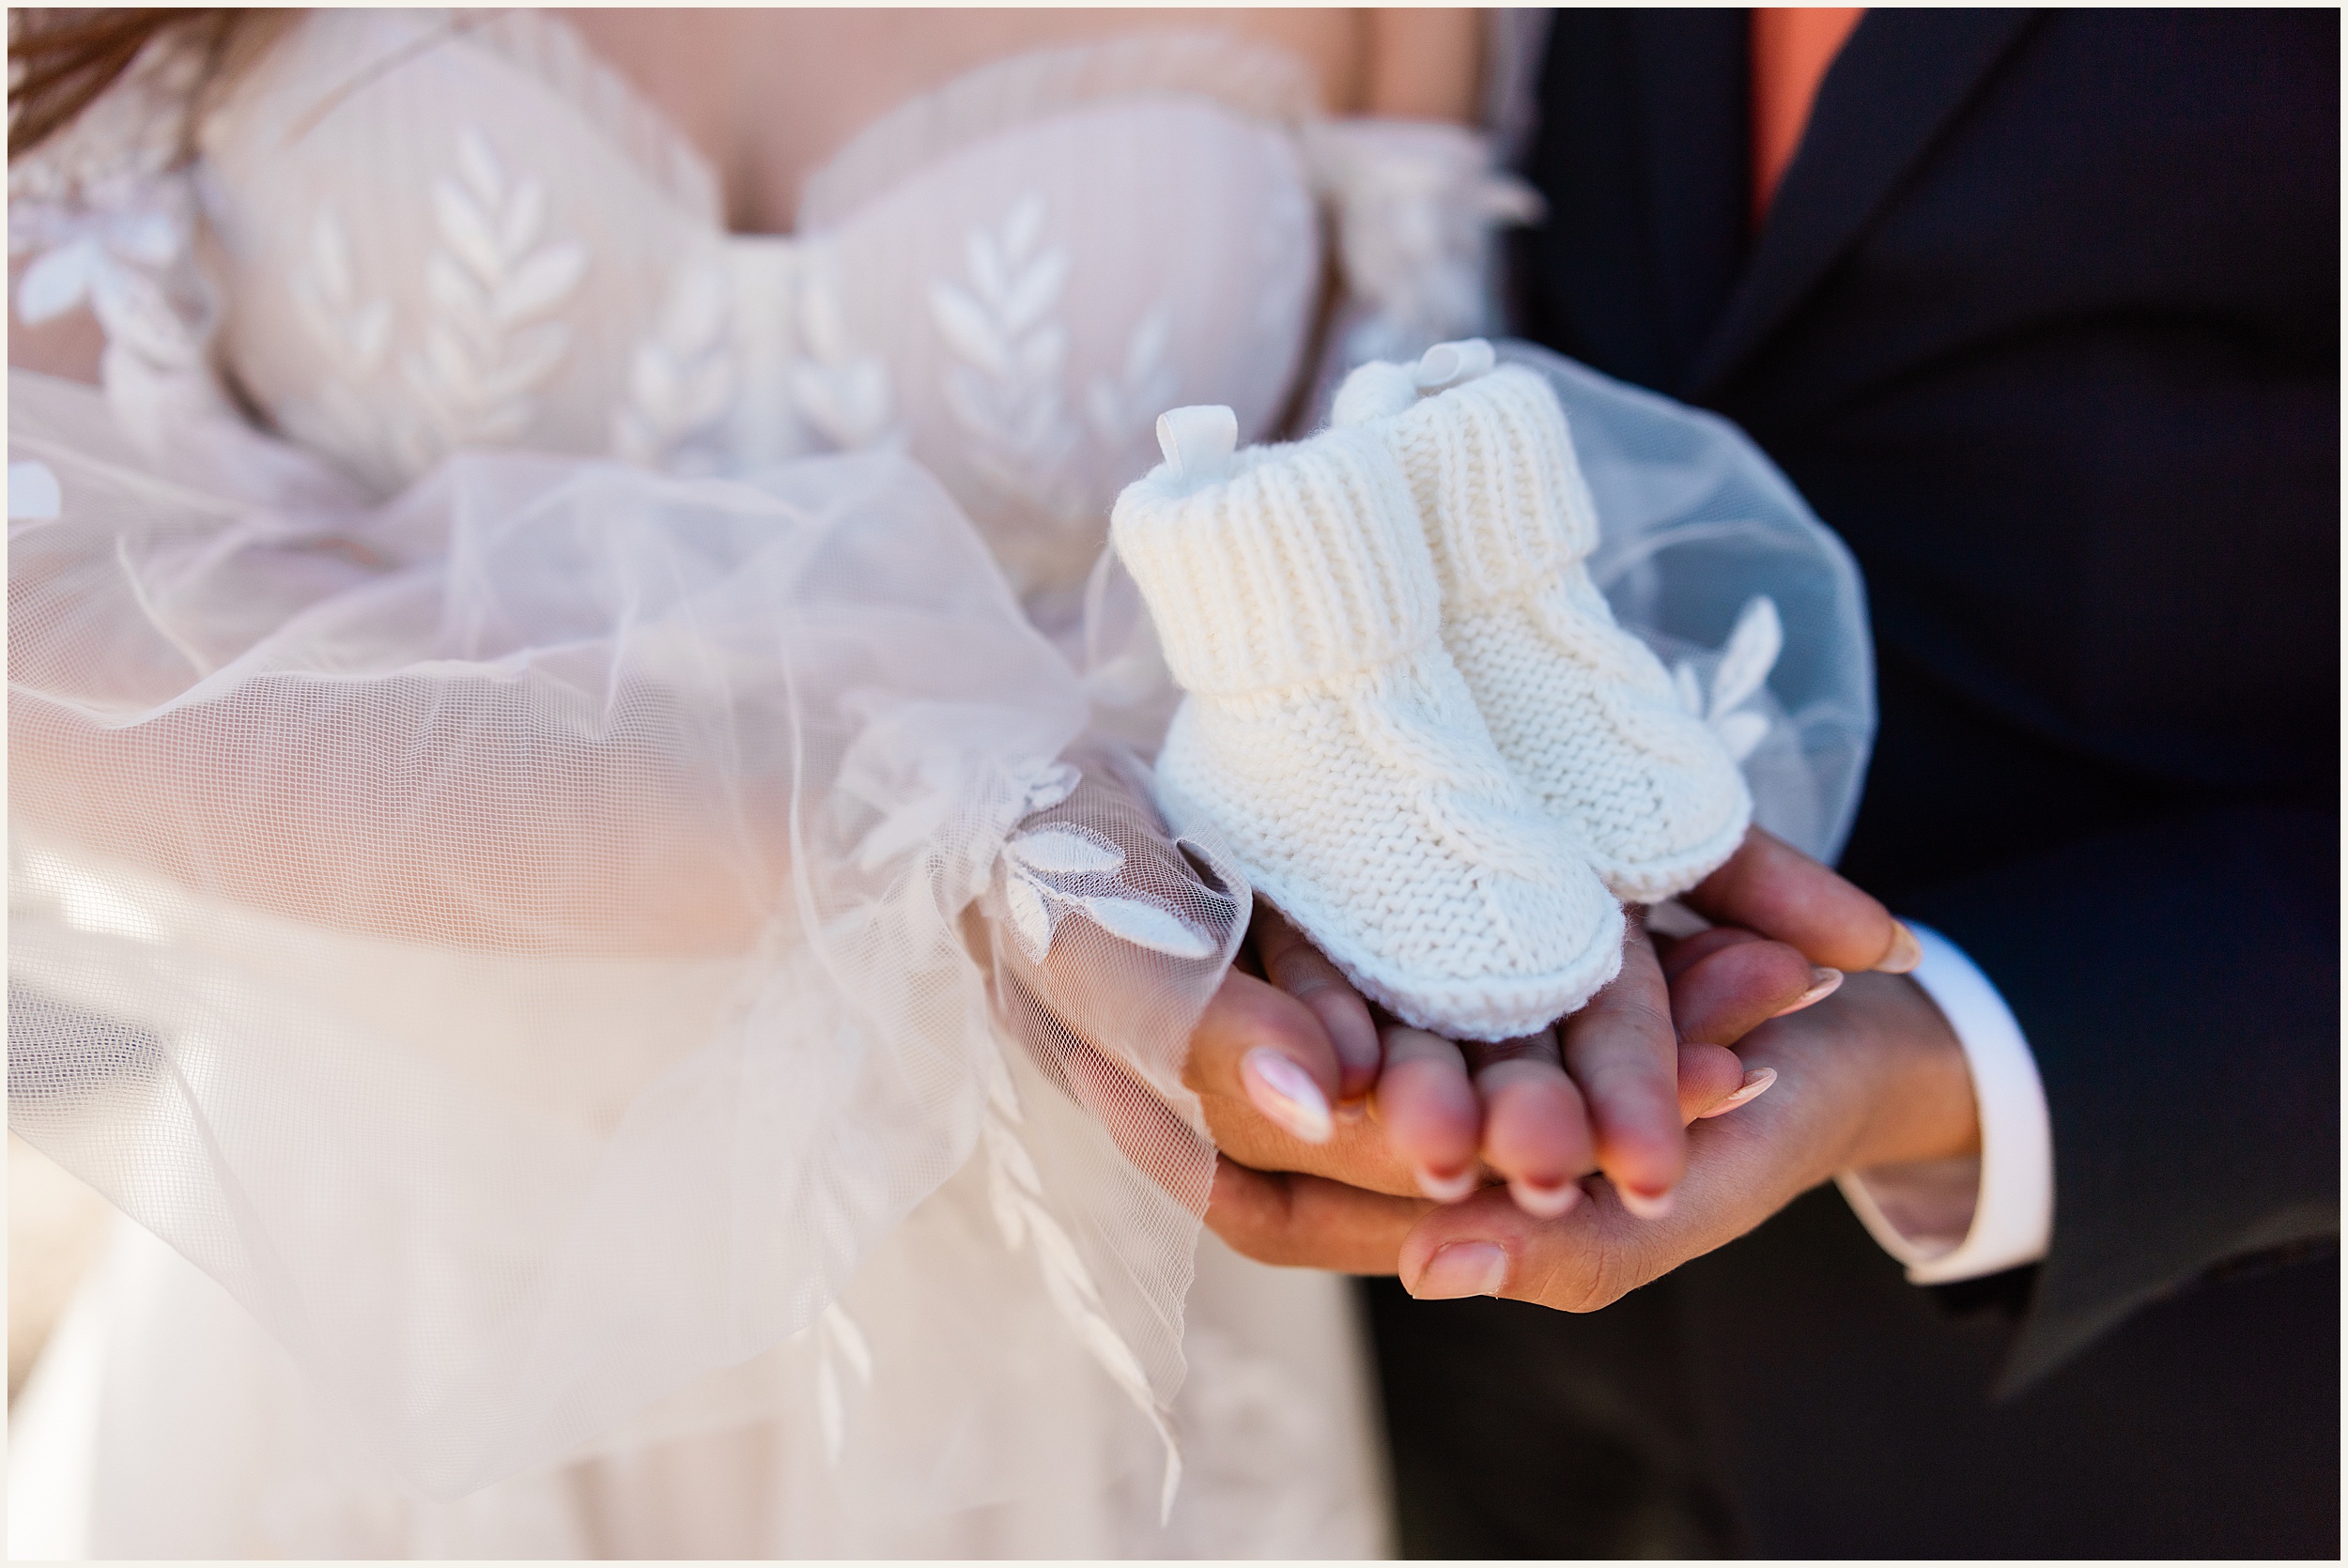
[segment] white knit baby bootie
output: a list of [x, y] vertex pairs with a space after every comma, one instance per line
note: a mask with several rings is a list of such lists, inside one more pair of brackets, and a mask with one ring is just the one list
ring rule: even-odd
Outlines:
[[1332, 430], [1303, 443], [1231, 451], [1235, 427], [1228, 409], [1176, 409], [1159, 423], [1168, 461], [1121, 493], [1112, 516], [1115, 545], [1151, 607], [1170, 669], [1186, 692], [1156, 764], [1160, 803], [1178, 826], [1203, 819], [1218, 828], [1251, 880], [1367, 994], [1411, 1023], [1456, 1038], [1497, 1040], [1530, 1033], [1580, 1006], [1620, 967], [1623, 915], [1561, 826], [1540, 810], [1503, 762], [1439, 637], [1434, 569], [1395, 459], [1370, 432]]
[[1435, 561], [1442, 596], [1442, 637], [1504, 757], [1538, 800], [1577, 833], [1608, 888], [1625, 900], [1652, 903], [1692, 886], [1733, 853], [1749, 825], [1752, 800], [1738, 767], [1709, 729], [1682, 707], [1664, 667], [1638, 638], [1618, 626], [1584, 565], [1599, 540], [1598, 518], [1554, 393], [1537, 373], [1519, 366], [1495, 367], [1487, 343], [1438, 345], [1414, 367], [1375, 362], [1358, 367], [1339, 390], [1332, 420], [1382, 437], [1405, 471]]

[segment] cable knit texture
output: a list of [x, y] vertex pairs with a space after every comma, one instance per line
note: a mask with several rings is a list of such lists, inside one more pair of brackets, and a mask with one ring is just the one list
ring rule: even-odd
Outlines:
[[1664, 667], [1641, 641], [1618, 626], [1584, 566], [1599, 539], [1598, 516], [1555, 396], [1537, 373], [1508, 365], [1393, 408], [1394, 367], [1362, 367], [1363, 386], [1337, 409], [1386, 441], [1409, 481], [1442, 588], [1441, 635], [1504, 757], [1531, 792], [1583, 841], [1594, 866], [1616, 897], [1651, 903], [1691, 887], [1732, 854], [1750, 822], [1751, 798], [1738, 766], [1707, 726], [1680, 705]]
[[1186, 487], [1164, 466], [1124, 490], [1113, 514], [1115, 544], [1149, 603], [1171, 669], [1187, 693], [1156, 763], [1160, 803], [1178, 825], [1204, 819], [1221, 831], [1251, 880], [1366, 992], [1409, 1022], [1457, 1038], [1500, 1039], [1529, 1033], [1579, 1006], [1619, 969], [1623, 916], [1561, 825], [1537, 807], [1501, 758], [1439, 636], [1435, 569], [1394, 456], [1372, 433], [1334, 429], [1304, 443], [1241, 452], [1228, 479]]

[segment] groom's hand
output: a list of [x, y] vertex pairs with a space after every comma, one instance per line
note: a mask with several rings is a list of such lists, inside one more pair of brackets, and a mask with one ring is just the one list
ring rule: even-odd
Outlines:
[[1921, 951], [1913, 936], [1879, 901], [1798, 849], [1754, 826], [1728, 861], [1684, 895], [1679, 901], [1715, 924], [1741, 928], [1795, 948], [1813, 963], [1850, 973], [1876, 971], [1905, 974], [1920, 961]]

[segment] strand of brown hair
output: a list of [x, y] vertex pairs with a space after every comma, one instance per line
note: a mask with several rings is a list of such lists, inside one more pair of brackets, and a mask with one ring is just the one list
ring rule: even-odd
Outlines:
[[9, 12], [8, 157], [11, 161], [65, 128], [121, 75], [149, 42], [170, 31], [179, 33], [204, 54], [207, 79], [218, 76], [239, 39], [259, 31], [254, 23], [275, 13], [237, 8], [12, 8]]

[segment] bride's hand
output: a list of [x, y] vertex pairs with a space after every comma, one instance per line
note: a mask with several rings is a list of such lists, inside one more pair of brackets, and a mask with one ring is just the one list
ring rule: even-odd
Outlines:
[[[1748, 938], [1741, 951], [1667, 978], [1642, 937], [1619, 979], [1563, 1029], [1496, 1046], [1459, 1046], [1420, 1031], [1388, 1025], [1383, 1076], [1372, 1012], [1333, 966], [1272, 910], [1259, 909], [1252, 932], [1264, 977], [1235, 968], [1194, 1033], [1186, 1073], [1225, 1161], [1214, 1200], [1235, 1225], [1254, 1226], [1232, 1207], [1280, 1207], [1312, 1197], [1316, 1178], [1403, 1200], [1424, 1195], [1429, 1170], [1535, 1190], [1534, 1207], [1561, 1212], [1552, 1193], [1594, 1170], [1642, 1172], [1638, 1161], [1670, 1161], [1682, 1125], [1751, 1098], [1738, 1059], [1720, 1045], [1676, 1042], [1670, 1022], [1675, 1008], [1694, 1028], [1724, 1041], [1779, 1011], [1808, 979], [1809, 964], [1778, 945]], [[1600, 1087], [1586, 1095], [1565, 1068]], [[1600, 1116], [1594, 1137], [1586, 1106]]]
[[[1294, 1233], [1297, 1203], [1311, 1204], [1327, 1179], [1398, 1200], [1449, 1185], [1506, 1181], [1528, 1211], [1558, 1213], [1575, 1202], [1574, 1178], [1597, 1168], [1650, 1214], [1685, 1169], [1684, 1125], [1734, 1108], [1768, 1088], [1774, 1073], [1747, 1067], [1727, 1048], [1762, 1022], [1813, 1004], [1839, 985], [1841, 964], [1901, 970], [1913, 964], [1914, 940], [1877, 902], [1809, 857], [1756, 829], [1731, 861], [1687, 898], [1704, 915], [1771, 930], [1783, 943], [1728, 925], [1656, 950], [1636, 933], [1621, 977], [1560, 1029], [1501, 1046], [1458, 1046], [1419, 1031], [1390, 1026], [1381, 1053], [1369, 1010], [1330, 963], [1272, 911], [1259, 911], [1252, 944], [1273, 986], [1305, 1007], [1282, 1008], [1260, 979], [1234, 973], [1194, 1039], [1191, 1077], [1226, 1159], [1215, 1186], [1215, 1207], [1236, 1234]], [[1383, 1058], [1373, 1124], [1358, 1115], [1359, 1097]], [[1248, 1053], [1266, 1048], [1288, 1061], [1245, 1067]], [[1427, 1206], [1398, 1206], [1397, 1222]]]

